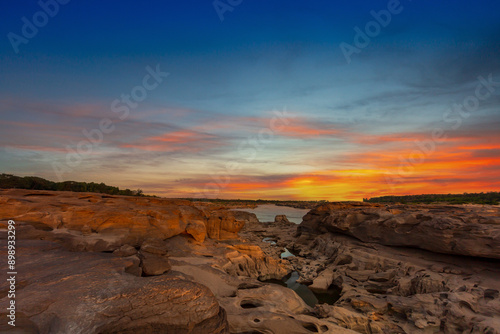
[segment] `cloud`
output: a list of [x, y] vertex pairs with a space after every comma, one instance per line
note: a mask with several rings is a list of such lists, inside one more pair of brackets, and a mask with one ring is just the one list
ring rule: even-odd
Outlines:
[[163, 134], [158, 136], [148, 137], [137, 143], [129, 143], [120, 145], [123, 148], [134, 148], [142, 150], [168, 152], [173, 151], [198, 152], [208, 150], [225, 145], [220, 137], [206, 133], [202, 133], [190, 130], [180, 130]]

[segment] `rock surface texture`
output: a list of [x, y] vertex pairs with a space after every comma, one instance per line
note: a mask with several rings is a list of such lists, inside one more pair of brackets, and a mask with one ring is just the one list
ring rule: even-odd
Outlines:
[[[355, 333], [347, 329], [314, 317], [311, 309], [291, 290], [278, 285], [258, 281], [273, 278], [279, 279], [291, 271], [290, 263], [263, 252], [260, 247], [242, 240], [237, 233], [247, 223], [258, 222], [255, 215], [200, 203], [152, 198], [133, 198], [95, 194], [15, 190], [0, 191], [0, 257], [7, 258], [7, 220], [15, 219], [17, 240], [16, 327], [9, 326], [4, 322], [0, 323], [0, 333], [202, 333]], [[2, 310], [0, 316], [6, 320], [7, 292], [9, 288], [6, 280], [0, 283]], [[6, 261], [0, 261], [0, 271], [8, 272]]]
[[403, 205], [386, 207], [378, 205], [359, 203], [330, 203], [318, 207], [306, 214], [298, 231], [309, 231], [338, 233], [354, 237], [364, 242], [369, 242], [390, 246], [398, 246], [413, 247], [441, 253], [480, 257], [500, 259], [500, 218], [498, 208], [493, 207], [485, 208], [458, 206], [401, 206]]
[[500, 290], [500, 211], [498, 207], [484, 206], [388, 206], [336, 203], [331, 203], [316, 208], [309, 213], [298, 228], [297, 239], [288, 247], [304, 258], [294, 258], [303, 275], [303, 280], [317, 289], [324, 289], [331, 285], [342, 288], [341, 298], [333, 305], [321, 305], [316, 307], [318, 316], [341, 326], [363, 333], [482, 333], [495, 334], [500, 333], [500, 300], [496, 292]]
[[[19, 259], [17, 267], [18, 277], [16, 297], [17, 305], [17, 327], [11, 328], [2, 321], [0, 332], [39, 333], [214, 333], [227, 333], [228, 326], [225, 312], [220, 306], [216, 298], [208, 288], [200, 284], [169, 275], [150, 277], [138, 277], [127, 273], [127, 269], [137, 265], [137, 260], [134, 256], [121, 258], [112, 254], [100, 253], [76, 253], [63, 250], [59, 245], [49, 241], [33, 240], [19, 240], [17, 255]], [[9, 289], [3, 281], [0, 288], [4, 292]], [[1, 317], [6, 318], [5, 310], [2, 306]], [[3, 246], [2, 257], [6, 253]]]
[[[17, 243], [16, 328], [0, 323], [0, 333], [236, 333], [240, 334], [375, 333], [469, 333], [500, 334], [500, 249], [499, 242], [500, 208], [489, 206], [392, 206], [357, 203], [325, 203], [311, 210], [299, 226], [281, 217], [270, 223], [260, 223], [252, 213], [232, 211], [207, 203], [151, 198], [139, 198], [80, 193], [15, 190], [2, 190], [0, 194], [0, 258], [7, 258], [7, 220], [15, 219]], [[292, 272], [311, 291], [319, 294], [342, 290], [339, 297], [309, 307], [293, 290], [264, 280], [281, 278]], [[4, 280], [0, 285], [0, 316], [5, 319], [8, 285]], [[296, 256], [279, 258], [286, 248]], [[6, 261], [0, 261], [0, 271], [7, 272]]]
[[28, 223], [38, 230], [56, 230], [61, 235], [68, 231], [66, 237], [76, 250], [84, 250], [111, 251], [124, 244], [139, 245], [147, 238], [167, 239], [180, 234], [191, 235], [197, 242], [203, 242], [207, 236], [216, 239], [226, 239], [237, 238], [237, 232], [244, 226], [244, 220], [238, 219], [233, 212], [195, 203], [190, 201], [140, 197], [111, 196], [102, 194], [19, 190], [0, 190], [0, 220], [12, 219]]
[[[309, 286], [310, 291], [325, 292], [333, 288], [341, 289], [340, 299], [333, 303], [316, 305], [312, 313], [317, 318], [360, 333], [481, 333], [500, 334], [500, 267], [497, 231], [500, 208], [491, 206], [386, 206], [353, 202], [349, 203], [330, 203], [320, 206], [309, 212], [299, 226], [292, 223], [248, 223], [239, 234], [254, 244], [260, 245], [263, 251], [272, 256], [279, 256], [286, 248], [296, 255], [287, 259], [300, 275], [300, 282]], [[405, 233], [405, 220], [414, 216], [412, 232]], [[438, 235], [444, 235], [443, 245], [434, 245], [431, 240], [439, 239]], [[464, 256], [463, 254], [480, 254], [484, 257]], [[390, 240], [389, 235], [396, 235], [398, 240]], [[453, 241], [463, 245], [453, 247]], [[465, 232], [468, 228], [472, 231], [468, 236]], [[449, 234], [455, 235], [456, 239], [450, 239]]]

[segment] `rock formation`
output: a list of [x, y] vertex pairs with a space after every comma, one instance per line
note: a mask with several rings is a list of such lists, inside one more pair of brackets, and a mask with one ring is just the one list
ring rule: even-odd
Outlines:
[[[105, 253], [77, 253], [65, 251], [56, 243], [38, 240], [18, 240], [17, 262], [18, 282], [16, 286], [17, 315], [17, 324], [14, 328], [1, 321], [0, 333], [8, 333], [18, 331], [22, 333], [154, 333], [227, 333], [228, 326], [225, 312], [221, 307], [211, 291], [201, 284], [167, 275], [151, 277], [138, 277], [127, 273], [127, 269], [137, 265], [135, 256], [129, 257], [121, 257]], [[0, 291], [7, 290], [6, 280], [0, 284]], [[2, 306], [1, 317], [6, 320], [5, 308]], [[6, 254], [3, 244], [2, 257]], [[2, 262], [2, 271], [7, 271]], [[4, 239], [5, 232], [1, 232]]]
[[[500, 334], [500, 285], [499, 208], [489, 206], [410, 206], [355, 203], [329, 203], [318, 206], [308, 214], [300, 225], [292, 224], [284, 217], [277, 217], [274, 223], [260, 223], [252, 213], [232, 211], [207, 203], [151, 198], [136, 198], [95, 194], [17, 190], [3, 190], [0, 195], [0, 257], [7, 257], [5, 220], [15, 219], [18, 240], [17, 327], [0, 327], [2, 333], [263, 333], [270, 334], [293, 333], [475, 333]], [[301, 276], [298, 282], [308, 285], [311, 292], [322, 293], [341, 290], [339, 300], [310, 307], [292, 290], [264, 280], [281, 278], [294, 270]], [[0, 283], [1, 305], [5, 305], [8, 287], [5, 281]], [[280, 259], [286, 248], [296, 256]], [[0, 271], [7, 272], [6, 263], [1, 261]]]
[[479, 209], [478, 207], [433, 205], [421, 206], [405, 206], [401, 205], [387, 206], [359, 203], [328, 203], [310, 211], [304, 218], [298, 231], [308, 231], [340, 233], [354, 237], [364, 242], [372, 242], [384, 245], [412, 247], [428, 250], [433, 252], [500, 259], [500, 217], [498, 208]]
[[191, 201], [154, 198], [115, 196], [87, 193], [34, 191], [13, 189], [0, 191], [0, 220], [12, 219], [28, 223], [38, 230], [71, 231], [66, 237], [75, 250], [84, 250], [111, 251], [124, 244], [138, 246], [147, 238], [166, 239], [181, 234], [191, 235], [196, 241], [203, 242], [207, 236], [214, 239], [226, 239], [237, 238], [237, 232], [244, 226], [244, 220], [236, 218], [237, 214], [230, 211], [199, 205]]
[[280, 279], [290, 273], [291, 269], [286, 261], [277, 260], [266, 255], [259, 246], [243, 244], [233, 246], [234, 251], [227, 253], [226, 257], [229, 261], [223, 268], [228, 274], [235, 276], [244, 276], [256, 278], [260, 280]]
[[[107, 195], [17, 190], [0, 191], [0, 257], [6, 258], [6, 220], [15, 219], [18, 242], [18, 280], [16, 298], [18, 302], [16, 327], [0, 326], [1, 333], [214, 333], [312, 333], [354, 333], [310, 315], [312, 311], [292, 290], [277, 285], [258, 281], [273, 278], [279, 279], [290, 271], [290, 263], [266, 254], [260, 247], [239, 238], [237, 232], [248, 222], [258, 222], [254, 214], [224, 210], [219, 207], [184, 201], [144, 198], [111, 197]], [[0, 290], [6, 292], [8, 287], [6, 281], [0, 283]], [[1, 261], [0, 270], [7, 273], [6, 261]], [[5, 292], [0, 299], [1, 306], [8, 302]], [[0, 316], [6, 318], [5, 311], [0, 311]]]
[[292, 260], [301, 268], [304, 282], [310, 283], [312, 288], [321, 290], [333, 285], [342, 288], [341, 298], [333, 305], [321, 305], [316, 308], [318, 316], [340, 326], [352, 329], [361, 333], [500, 333], [500, 299], [495, 295], [500, 289], [500, 269], [498, 259], [500, 255], [499, 233], [500, 211], [494, 207], [440, 206], [390, 206], [332, 203], [317, 208], [308, 214], [298, 229], [297, 239], [288, 247], [300, 256]]
[[274, 223], [280, 224], [281, 223], [290, 223], [287, 217], [285, 216], [287, 215], [276, 215], [275, 218]]
[[[289, 223], [263, 224], [257, 223], [247, 224], [239, 235], [258, 245], [268, 254], [276, 257], [287, 248], [296, 256], [287, 259], [301, 276], [299, 281], [315, 292], [325, 292], [333, 288], [341, 290], [341, 297], [334, 304], [318, 304], [313, 311], [316, 317], [325, 321], [361, 333], [481, 333], [500, 334], [500, 280], [500, 264], [496, 258], [500, 251], [495, 234], [500, 211], [498, 207], [484, 206], [386, 206], [354, 202], [350, 203], [331, 203], [320, 206], [310, 212], [299, 226]], [[432, 236], [418, 248], [414, 240], [426, 239], [418, 235], [409, 235], [407, 241], [403, 238], [401, 226], [387, 224], [393, 217], [414, 217], [422, 225], [413, 233], [426, 233]], [[464, 241], [465, 246], [452, 248], [448, 238], [443, 241], [445, 245], [434, 246], [428, 241], [441, 233], [439, 227], [447, 218], [454, 223], [441, 225], [441, 229], [457, 236], [457, 243]], [[392, 246], [384, 234], [398, 234], [397, 247]], [[484, 231], [465, 236], [468, 221], [472, 231]], [[465, 256], [461, 253], [486, 255], [491, 258]], [[492, 248], [480, 245], [478, 240], [488, 241]], [[458, 250], [456, 254], [444, 254], [444, 250], [449, 253]], [[392, 225], [397, 231], [389, 231]]]

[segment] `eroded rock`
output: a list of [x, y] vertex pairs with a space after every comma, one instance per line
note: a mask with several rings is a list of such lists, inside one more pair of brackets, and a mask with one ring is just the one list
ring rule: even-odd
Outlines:
[[[21, 320], [14, 329], [3, 322], [0, 331], [7, 333], [12, 329], [27, 333], [195, 333], [228, 333], [226, 314], [210, 290], [201, 284], [169, 276], [137, 277], [126, 273], [126, 268], [134, 264], [132, 259], [101, 253], [77, 253], [65, 251], [58, 245], [48, 241], [18, 240], [18, 260], [17, 264], [18, 278], [23, 282], [18, 284], [16, 293], [17, 313]], [[2, 242], [0, 256], [6, 257], [6, 242]], [[0, 286], [1, 291], [7, 289], [5, 280]], [[6, 272], [5, 262], [2, 260], [1, 270]], [[8, 299], [3, 294], [2, 306]], [[0, 311], [2, 317], [6, 318], [5, 311]], [[5, 232], [1, 239], [5, 241]]]
[[379, 204], [357, 203], [329, 203], [317, 207], [306, 215], [297, 232], [307, 231], [339, 233], [352, 236], [364, 242], [371, 242], [391, 246], [403, 246], [420, 248], [434, 252], [452, 254], [500, 259], [500, 209], [496, 208], [485, 210], [477, 207], [469, 208], [465, 206], [400, 206], [383, 206]]
[[[242, 215], [207, 204], [202, 205], [183, 200], [103, 195], [92, 193], [52, 192], [47, 196], [47, 192], [15, 189], [0, 191], [0, 220], [14, 220], [27, 223], [39, 232], [56, 231], [66, 244], [68, 249], [76, 251], [113, 251], [125, 244], [140, 246], [144, 240], [150, 238], [167, 239], [180, 234], [188, 234], [199, 242], [203, 242], [207, 236], [216, 239], [232, 239], [238, 237], [237, 233], [244, 225], [245, 219]], [[55, 234], [50, 236], [55, 239]]]

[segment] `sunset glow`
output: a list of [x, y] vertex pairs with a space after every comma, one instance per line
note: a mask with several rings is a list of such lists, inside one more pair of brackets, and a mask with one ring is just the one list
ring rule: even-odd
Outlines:
[[[339, 45], [353, 42], [355, 26], [363, 26], [370, 18], [369, 11], [382, 9], [386, 2], [363, 2], [356, 6], [322, 1], [317, 7], [298, 2], [280, 6], [257, 1], [243, 2], [221, 22], [210, 1], [203, 3], [166, 3], [144, 8], [126, 0], [121, 7], [134, 7], [133, 19], [125, 9], [97, 3], [70, 3], [28, 43], [18, 45], [18, 54], [6, 38], [1, 46], [0, 119], [1, 172], [25, 176], [32, 175], [56, 181], [70, 180], [102, 182], [161, 196], [257, 199], [354, 200], [375, 196], [431, 193], [496, 192], [500, 187], [500, 70], [498, 2], [486, 1], [481, 5], [460, 1], [444, 5], [427, 2], [405, 2], [403, 12], [348, 61]], [[1, 24], [4, 35], [21, 29], [20, 17], [38, 9], [36, 3], [12, 5]], [[93, 26], [88, 18], [106, 13], [110, 15]]]

